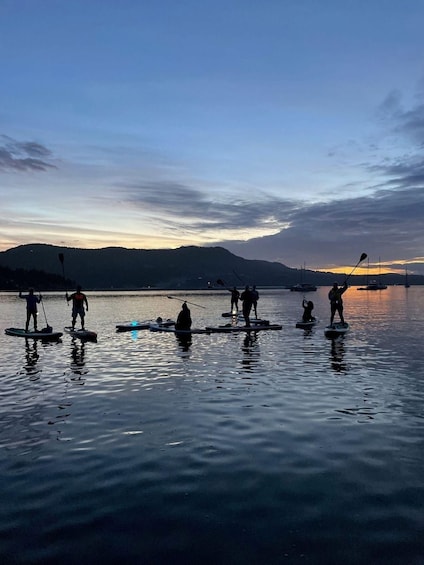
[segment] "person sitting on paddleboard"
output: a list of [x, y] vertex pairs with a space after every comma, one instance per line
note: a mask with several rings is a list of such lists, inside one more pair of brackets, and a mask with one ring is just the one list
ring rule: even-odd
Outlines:
[[250, 327], [250, 315], [251, 309], [253, 305], [255, 297], [254, 296], [248, 285], [246, 285], [245, 289], [242, 293], [240, 297], [242, 301], [243, 305], [242, 309], [245, 322], [245, 326]]
[[182, 306], [182, 309], [178, 315], [175, 327], [176, 330], [190, 330], [192, 322], [191, 318], [191, 314], [189, 309], [186, 303], [184, 302]]
[[28, 332], [29, 325], [31, 317], [33, 318], [34, 326], [34, 331], [37, 331], [37, 315], [38, 313], [37, 304], [41, 302], [42, 298], [40, 294], [39, 297], [35, 296], [33, 288], [30, 288], [27, 295], [23, 295], [22, 292], [19, 292], [19, 297], [26, 300], [27, 304], [26, 309], [26, 314], [27, 312], [25, 331]]
[[310, 322], [315, 320], [315, 319], [312, 315], [312, 311], [314, 307], [314, 303], [312, 301], [308, 301], [304, 298], [302, 304], [304, 310], [303, 312], [302, 321], [305, 322]]
[[79, 315], [81, 320], [81, 329], [84, 330], [84, 325], [85, 313], [84, 304], [88, 312], [88, 301], [86, 296], [81, 290], [81, 286], [78, 285], [76, 291], [69, 296], [66, 292], [66, 299], [68, 302], [72, 300], [72, 306], [73, 304], [72, 313], [72, 329], [75, 329], [75, 325], [77, 316]]
[[337, 312], [339, 315], [341, 323], [345, 325], [345, 321], [343, 315], [343, 305], [342, 294], [346, 291], [348, 287], [347, 282], [344, 283], [343, 287], [339, 287], [337, 282], [334, 282], [332, 289], [329, 292], [328, 297], [330, 301], [331, 315], [330, 322], [330, 326], [333, 325], [335, 313]]

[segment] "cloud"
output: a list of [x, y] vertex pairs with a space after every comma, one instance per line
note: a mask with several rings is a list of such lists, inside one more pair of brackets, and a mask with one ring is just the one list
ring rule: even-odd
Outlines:
[[51, 151], [44, 146], [36, 142], [31, 141], [19, 142], [5, 135], [0, 135], [0, 139], [2, 143], [0, 146], [0, 172], [17, 171], [25, 172], [28, 171], [45, 171], [52, 168], [56, 168], [53, 164], [48, 162], [52, 155]]
[[404, 107], [401, 93], [396, 90], [390, 92], [379, 107], [377, 114], [383, 124], [389, 125], [393, 133], [404, 136], [421, 147], [424, 145], [424, 101], [419, 100], [415, 105], [408, 109]]
[[267, 230], [267, 231], [281, 229], [290, 220], [290, 214], [299, 206], [296, 202], [277, 198], [258, 192], [255, 199], [243, 199], [239, 197], [223, 196], [219, 193], [206, 193], [202, 190], [180, 183], [165, 181], [149, 182], [131, 184], [124, 187], [125, 198], [133, 204], [145, 211], [150, 210], [152, 214], [161, 214], [164, 220], [174, 218], [176, 222], [190, 222], [191, 228], [195, 231], [212, 228], [216, 230], [235, 230], [242, 231], [246, 229]]

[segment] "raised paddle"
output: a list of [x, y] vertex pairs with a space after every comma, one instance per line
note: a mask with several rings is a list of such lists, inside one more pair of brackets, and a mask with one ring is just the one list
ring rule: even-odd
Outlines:
[[[64, 281], [65, 291], [66, 289], [66, 281], [64, 263], [64, 255], [63, 253], [59, 253], [58, 256], [62, 266], [62, 273]], [[66, 295], [65, 298], [66, 300]], [[69, 303], [68, 304], [69, 306]]]
[[199, 305], [192, 302], [187, 301], [187, 300], [180, 299], [173, 296], [168, 295], [167, 298], [170, 299], [174, 299], [184, 303], [184, 302], [192, 305], [195, 306], [202, 308], [206, 308], [205, 306]]
[[367, 258], [367, 254], [366, 253], [362, 253], [359, 260], [355, 266], [345, 280], [345, 284], [346, 284], [348, 280], [353, 273], [361, 262], [365, 260]]

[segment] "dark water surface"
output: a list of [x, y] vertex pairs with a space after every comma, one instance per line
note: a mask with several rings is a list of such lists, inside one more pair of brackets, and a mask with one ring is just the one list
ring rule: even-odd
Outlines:
[[[230, 295], [224, 291], [183, 294], [152, 293], [88, 293], [90, 307], [86, 326], [98, 332], [98, 343], [83, 343], [64, 334], [61, 343], [45, 344], [4, 335], [4, 327], [24, 325], [25, 303], [13, 294], [1, 293], [0, 368], [0, 562], [22, 564], [153, 563], [423, 564], [424, 560], [424, 362], [422, 341], [424, 330], [424, 287], [391, 287], [381, 292], [359, 292], [353, 287], [346, 293], [345, 312], [352, 332], [335, 342], [323, 337], [329, 314], [327, 287], [310, 294], [321, 322], [310, 334], [294, 327], [300, 315], [302, 295], [284, 290], [260, 290], [259, 315], [284, 326], [281, 331], [260, 332], [256, 335], [234, 334], [193, 335], [191, 344], [181, 344], [174, 335], [146, 331], [115, 333], [115, 324], [125, 320], [176, 317], [181, 304], [176, 298], [185, 298], [206, 308], [191, 307], [195, 327], [224, 323], [221, 313], [229, 309]], [[70, 324], [70, 310], [61, 294], [46, 294], [44, 303], [46, 318], [56, 331]], [[45, 323], [44, 311], [40, 308], [40, 327]]]

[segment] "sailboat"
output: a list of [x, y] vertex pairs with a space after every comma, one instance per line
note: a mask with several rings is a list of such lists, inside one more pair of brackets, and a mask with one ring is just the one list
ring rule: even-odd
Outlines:
[[289, 287], [291, 291], [300, 292], [305, 292], [316, 291], [317, 287], [314, 285], [310, 283], [303, 282], [303, 279], [306, 268], [305, 263], [302, 269], [301, 267], [301, 280], [302, 282], [296, 284]]
[[[382, 290], [387, 289], [387, 285], [382, 284], [378, 278], [378, 280], [374, 279], [368, 281], [368, 274], [367, 277], [367, 283], [365, 287], [361, 287], [356, 290], [367, 290], [371, 291]], [[368, 270], [369, 268], [369, 257], [368, 259]], [[380, 257], [379, 259], [379, 265], [380, 263]]]

